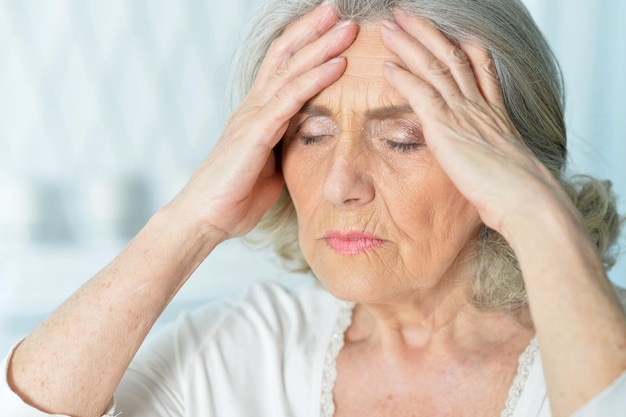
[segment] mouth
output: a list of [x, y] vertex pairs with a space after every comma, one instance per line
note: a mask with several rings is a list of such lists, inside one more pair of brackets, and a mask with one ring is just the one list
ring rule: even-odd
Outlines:
[[323, 238], [329, 248], [338, 254], [344, 256], [353, 256], [363, 254], [375, 249], [385, 243], [385, 240], [371, 234], [363, 232], [327, 232]]

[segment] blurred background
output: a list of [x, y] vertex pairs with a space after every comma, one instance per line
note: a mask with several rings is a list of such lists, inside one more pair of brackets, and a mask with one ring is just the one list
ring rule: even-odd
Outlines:
[[[233, 49], [253, 0], [232, 0], [218, 3], [205, 0], [0, 0], [0, 356], [79, 286], [113, 258], [154, 212], [172, 198], [214, 144], [231, 109], [225, 91]], [[571, 171], [588, 173], [613, 180], [623, 214], [626, 208], [626, 2], [615, 0], [525, 0], [527, 5], [546, 35], [562, 66], [566, 81]], [[231, 293], [257, 278], [288, 277], [270, 253], [250, 250], [238, 240], [225, 243], [203, 265], [175, 299], [161, 322], [171, 319], [180, 309], [194, 306], [214, 296]], [[626, 259], [622, 259], [609, 275], [616, 284], [626, 285]]]

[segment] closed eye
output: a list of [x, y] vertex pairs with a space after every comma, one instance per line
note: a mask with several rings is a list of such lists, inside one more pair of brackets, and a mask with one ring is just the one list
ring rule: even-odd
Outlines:
[[315, 135], [313, 136], [302, 136], [300, 137], [300, 141], [305, 145], [311, 145], [319, 143], [330, 137], [330, 135]]
[[417, 142], [397, 142], [389, 140], [386, 140], [386, 144], [390, 149], [398, 151], [402, 153], [407, 153], [417, 149], [423, 146], [423, 143]]
[[370, 134], [373, 138], [377, 138], [386, 148], [402, 153], [408, 153], [423, 147], [425, 143], [422, 131], [416, 120], [405, 118], [389, 118], [391, 119], [374, 120], [369, 123]]

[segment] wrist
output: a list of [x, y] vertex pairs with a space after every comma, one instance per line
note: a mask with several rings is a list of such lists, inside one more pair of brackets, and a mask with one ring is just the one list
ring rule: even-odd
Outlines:
[[211, 225], [196, 218], [191, 214], [172, 205], [166, 205], [154, 214], [150, 219], [145, 227], [154, 238], [161, 240], [165, 239], [169, 242], [177, 245], [178, 250], [186, 251], [196, 253], [204, 259], [217, 245], [228, 239], [228, 235], [218, 228]]
[[125, 249], [121, 255], [121, 259], [131, 263], [140, 262], [143, 273], [134, 277], [133, 281], [144, 280], [147, 288], [158, 288], [164, 298], [172, 297], [216, 246], [224, 240], [219, 232], [198, 222], [192, 221], [192, 217], [180, 212], [169, 206], [165, 206], [153, 215], [144, 227]]
[[559, 268], [579, 262], [601, 268], [601, 263], [595, 246], [592, 242], [584, 225], [581, 214], [569, 199], [563, 199], [550, 195], [543, 198], [536, 198], [510, 216], [503, 225], [502, 234], [515, 253], [523, 269], [536, 268], [547, 268], [551, 265]]

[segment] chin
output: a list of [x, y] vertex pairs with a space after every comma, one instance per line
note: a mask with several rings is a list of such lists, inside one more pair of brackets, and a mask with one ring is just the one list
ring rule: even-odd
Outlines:
[[[344, 268], [332, 270], [325, 268], [312, 268], [315, 275], [325, 288], [334, 296], [342, 300], [363, 303], [375, 303], [388, 302], [399, 297], [405, 296], [411, 293], [416, 288], [411, 288], [395, 279], [389, 279], [389, 274], [373, 273], [372, 268], [361, 268], [355, 267], [347, 269]], [[392, 277], [396, 278], [393, 274]]]

